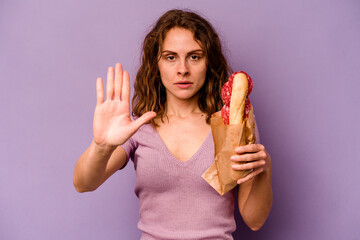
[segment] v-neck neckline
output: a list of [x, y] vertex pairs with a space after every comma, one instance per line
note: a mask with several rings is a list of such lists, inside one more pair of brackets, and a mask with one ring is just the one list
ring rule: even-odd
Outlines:
[[203, 141], [199, 148], [197, 150], [190, 158], [185, 161], [182, 161], [174, 156], [168, 148], [163, 140], [160, 135], [156, 128], [152, 128], [155, 132], [155, 134], [160, 142], [161, 142], [161, 147], [164, 152], [168, 155], [170, 159], [178, 165], [182, 166], [186, 166], [196, 159], [197, 155], [199, 155], [201, 151], [205, 146], [206, 142], [207, 142], [211, 135], [211, 128], [210, 130], [206, 137]]

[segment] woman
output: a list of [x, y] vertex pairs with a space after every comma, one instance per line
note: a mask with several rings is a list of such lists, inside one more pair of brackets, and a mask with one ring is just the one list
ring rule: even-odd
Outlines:
[[[135, 92], [133, 100], [133, 113], [136, 120], [131, 120], [129, 99], [130, 91], [129, 74], [118, 64], [108, 69], [105, 101], [102, 79], [97, 78], [97, 104], [94, 115], [94, 138], [90, 146], [77, 161], [74, 174], [74, 185], [78, 192], [93, 191], [114, 173], [125, 166], [129, 158], [133, 161], [136, 171], [136, 181], [135, 192], [139, 199], [140, 212], [139, 229], [143, 232], [142, 239], [231, 239], [236, 227], [233, 214], [235, 202], [235, 189], [221, 196], [200, 177], [214, 161], [214, 151], [209, 120], [212, 113], [220, 110], [222, 105], [220, 95], [221, 87], [227, 80], [229, 69], [221, 50], [220, 40], [210, 24], [206, 20], [194, 13], [180, 10], [171, 10], [162, 15], [144, 40], [142, 62], [135, 81]], [[240, 213], [246, 224], [253, 230], [258, 230], [264, 223], [270, 211], [272, 203], [271, 172], [271, 158], [262, 144], [252, 144], [236, 148], [237, 155], [231, 157], [233, 161], [245, 163], [235, 165], [234, 170], [253, 170], [250, 174], [238, 180], [238, 202]]]

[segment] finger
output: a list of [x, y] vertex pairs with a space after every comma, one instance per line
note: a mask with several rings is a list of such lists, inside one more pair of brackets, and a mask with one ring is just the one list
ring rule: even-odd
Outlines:
[[123, 72], [122, 65], [119, 63], [118, 62], [115, 66], [115, 94], [114, 98], [120, 100], [121, 94], [122, 82], [123, 76]]
[[257, 152], [263, 150], [265, 150], [265, 147], [261, 144], [250, 144], [246, 145], [240, 146], [235, 149], [235, 152], [239, 154], [246, 153]]
[[107, 95], [106, 100], [112, 100], [114, 92], [114, 69], [113, 67], [109, 67], [108, 69], [107, 76], [107, 82], [106, 89]]
[[248, 174], [248, 175], [244, 177], [239, 179], [237, 182], [237, 184], [239, 184], [243, 183], [252, 179], [257, 175], [261, 173], [263, 170], [263, 168], [258, 168], [260, 169], [256, 169]]
[[121, 100], [125, 101], [130, 102], [130, 77], [128, 72], [124, 70], [122, 79], [123, 77], [122, 89]]
[[96, 87], [97, 99], [97, 103], [98, 105], [104, 102], [104, 97], [103, 86], [103, 82], [102, 78], [97, 78], [96, 83]]
[[143, 114], [143, 115], [134, 121], [132, 122], [134, 129], [138, 129], [144, 124], [148, 122], [156, 116], [156, 113], [152, 111], [150, 111]]
[[249, 170], [257, 168], [264, 167], [266, 163], [265, 160], [259, 160], [261, 161], [257, 161], [243, 164], [236, 164], [232, 165], [232, 168], [235, 170]]
[[267, 156], [266, 152], [264, 151], [258, 151], [260, 152], [250, 153], [244, 153], [236, 155], [231, 156], [230, 159], [235, 162], [245, 162], [261, 160], [265, 160]]

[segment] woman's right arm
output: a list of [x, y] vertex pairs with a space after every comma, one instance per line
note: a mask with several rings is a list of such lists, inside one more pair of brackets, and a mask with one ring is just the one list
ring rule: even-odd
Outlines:
[[73, 182], [75, 187], [78, 192], [84, 192], [96, 190], [100, 185], [104, 182], [114, 173], [125, 165], [127, 158], [126, 152], [120, 146], [115, 149], [111, 148], [102, 148], [98, 146], [92, 141], [91, 145], [88, 148], [80, 157], [77, 162], [75, 168]]
[[106, 99], [104, 102], [104, 93], [102, 79], [98, 78], [96, 83], [97, 95], [97, 104], [95, 109], [93, 125], [94, 138], [91, 144], [85, 152], [81, 155], [76, 164], [74, 172], [73, 182], [77, 191], [81, 192], [92, 191], [99, 187], [104, 181], [125, 164], [127, 156], [124, 150], [119, 146], [126, 142], [141, 126], [156, 116], [156, 112], [147, 112], [133, 122], [130, 116], [130, 78], [127, 72], [122, 70], [121, 64], [117, 63], [114, 70], [113, 66], [108, 68], [106, 91]]

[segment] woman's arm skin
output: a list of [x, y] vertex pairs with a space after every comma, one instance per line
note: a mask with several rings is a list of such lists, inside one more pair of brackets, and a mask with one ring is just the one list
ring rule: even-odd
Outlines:
[[130, 116], [130, 80], [128, 72], [122, 70], [121, 64], [117, 63], [114, 70], [113, 66], [108, 68], [106, 91], [106, 99], [104, 102], [104, 92], [102, 79], [98, 78], [96, 82], [97, 102], [94, 115], [93, 128], [94, 137], [92, 142], [88, 149], [81, 155], [76, 164], [74, 172], [73, 182], [77, 191], [81, 192], [92, 191], [99, 187], [105, 180], [124, 165], [126, 161], [126, 154], [124, 150], [118, 146], [124, 143], [144, 124], [156, 116], [156, 112], [149, 112], [145, 113], [133, 122]]
[[117, 149], [103, 149], [96, 145], [93, 141], [86, 151], [81, 155], [76, 164], [74, 174], [73, 181], [75, 188], [78, 192], [82, 192], [93, 191], [97, 189], [103, 183], [114, 173], [118, 170], [122, 168], [126, 162], [127, 156], [125, 151], [120, 147], [115, 148]]
[[238, 164], [234, 166], [234, 170], [248, 170], [253, 169], [253, 171], [246, 176], [238, 180], [238, 204], [240, 213], [245, 223], [254, 231], [259, 230], [265, 222], [270, 212], [272, 206], [273, 198], [271, 178], [271, 159], [264, 146], [260, 144], [248, 144], [250, 145], [241, 146], [236, 149], [237, 155], [232, 156], [232, 160], [236, 162], [241, 162], [246, 164]]

